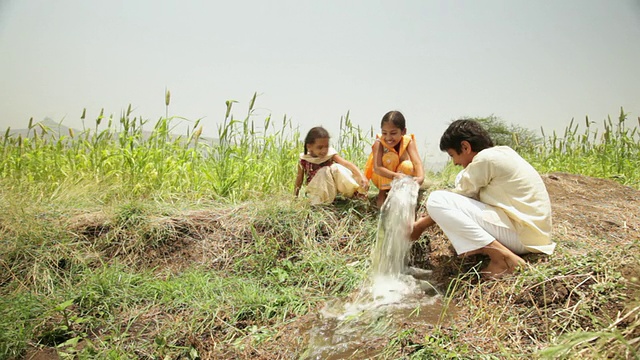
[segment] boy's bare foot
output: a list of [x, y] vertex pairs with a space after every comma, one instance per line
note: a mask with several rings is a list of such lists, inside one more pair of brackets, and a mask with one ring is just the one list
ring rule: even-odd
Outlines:
[[461, 255], [464, 257], [477, 254], [484, 254], [489, 256], [490, 260], [489, 264], [481, 271], [482, 277], [486, 279], [499, 279], [520, 269], [526, 266], [526, 262], [522, 258], [511, 251], [496, 240], [484, 247]]
[[480, 274], [483, 280], [495, 280], [499, 279], [505, 275], [507, 270], [502, 268], [496, 264], [492, 261], [490, 261], [489, 264], [480, 271]]
[[524, 268], [526, 266], [526, 262], [521, 258], [514, 254], [513, 258], [510, 256], [506, 256], [501, 260], [495, 259], [491, 259], [489, 263], [481, 272], [483, 278], [488, 280], [489, 279], [496, 280], [513, 273], [520, 269]]

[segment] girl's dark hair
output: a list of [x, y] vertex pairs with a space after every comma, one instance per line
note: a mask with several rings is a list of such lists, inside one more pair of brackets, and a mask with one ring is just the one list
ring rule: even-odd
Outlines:
[[386, 123], [390, 122], [396, 127], [402, 130], [405, 130], [406, 126], [405, 118], [404, 117], [402, 113], [398, 111], [388, 111], [383, 117], [381, 123], [381, 127]]
[[482, 126], [479, 122], [469, 119], [461, 119], [452, 122], [442, 136], [440, 140], [440, 151], [447, 151], [449, 148], [455, 150], [457, 154], [461, 154], [461, 141], [468, 141], [471, 146], [472, 151], [477, 152], [494, 146], [493, 142], [489, 134]]
[[321, 127], [315, 127], [311, 129], [310, 129], [305, 138], [304, 143], [304, 154], [307, 154], [307, 145], [315, 143], [316, 139], [325, 138], [330, 138], [329, 134], [325, 128]]

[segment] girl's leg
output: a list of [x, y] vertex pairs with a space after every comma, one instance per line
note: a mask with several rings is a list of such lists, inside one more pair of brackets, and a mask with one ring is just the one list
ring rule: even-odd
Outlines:
[[349, 169], [338, 163], [333, 163], [330, 167], [333, 178], [337, 192], [348, 198], [352, 197], [360, 187], [359, 183], [355, 180], [352, 173]]
[[323, 204], [328, 204], [334, 201], [337, 192], [335, 183], [329, 166], [326, 166], [319, 169], [314, 177], [306, 187], [306, 193], [312, 205]]
[[[376, 203], [378, 208], [380, 208], [386, 199], [387, 194], [391, 186], [392, 178], [386, 178], [373, 173], [371, 180], [375, 186], [379, 189], [379, 191]], [[382, 163], [385, 168], [395, 172], [397, 167], [399, 163], [399, 159], [397, 154], [390, 152], [384, 154], [382, 159]]]
[[378, 195], [376, 200], [376, 204], [378, 209], [382, 209], [381, 208], [385, 201], [387, 196], [388, 190], [379, 190]]
[[[383, 167], [391, 171], [396, 172], [399, 164], [399, 159], [397, 154], [390, 152], [383, 154], [382, 163]], [[378, 189], [383, 190], [389, 190], [393, 179], [380, 176], [374, 172], [371, 179], [374, 184]]]

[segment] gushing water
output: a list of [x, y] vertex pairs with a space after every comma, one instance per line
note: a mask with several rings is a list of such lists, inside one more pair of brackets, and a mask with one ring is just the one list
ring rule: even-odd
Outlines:
[[406, 258], [411, 246], [409, 238], [413, 221], [415, 217], [415, 210], [419, 188], [417, 183], [408, 177], [399, 180], [395, 180], [386, 200], [382, 206], [379, 219], [377, 240], [372, 255], [372, 276], [396, 276], [402, 273], [406, 265]]
[[426, 279], [430, 275], [429, 271], [408, 267], [407, 262], [411, 245], [410, 234], [415, 215], [419, 186], [410, 176], [394, 180], [380, 213], [377, 237], [371, 256], [371, 272], [369, 277], [351, 302], [336, 300], [327, 304], [320, 314], [320, 323], [310, 330], [310, 343], [305, 358], [312, 359], [338, 359], [346, 356], [355, 357], [358, 352], [363, 356], [362, 350], [369, 339], [379, 338], [392, 333], [394, 324], [412, 314], [420, 314], [422, 320], [433, 324], [439, 319], [440, 306], [436, 304], [440, 298], [438, 291]]

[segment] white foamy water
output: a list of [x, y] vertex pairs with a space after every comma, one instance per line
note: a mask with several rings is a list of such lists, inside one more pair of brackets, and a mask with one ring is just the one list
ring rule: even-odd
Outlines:
[[[407, 260], [411, 246], [410, 235], [415, 216], [419, 186], [410, 176], [399, 179], [394, 179], [390, 190], [380, 212], [376, 242], [373, 248], [371, 258], [371, 273], [368, 280], [361, 289], [355, 301], [345, 304], [342, 315], [336, 317], [341, 318], [346, 318], [367, 310], [374, 309], [388, 305], [403, 306], [403, 299], [410, 295], [418, 295], [424, 292], [424, 281], [417, 280], [408, 274]], [[415, 306], [414, 302], [408, 306]]]
[[392, 187], [380, 212], [377, 238], [371, 254], [371, 274], [351, 301], [334, 300], [327, 303], [320, 313], [322, 321], [310, 330], [310, 340], [309, 347], [303, 358], [318, 359], [339, 359], [359, 351], [369, 338], [375, 338], [388, 331], [396, 322], [394, 318], [406, 318], [408, 314], [418, 313], [421, 319], [432, 323], [439, 313], [439, 293], [425, 278], [429, 277], [430, 271], [407, 267], [407, 260], [411, 246], [410, 235], [415, 216], [419, 186], [410, 176], [392, 182]]

